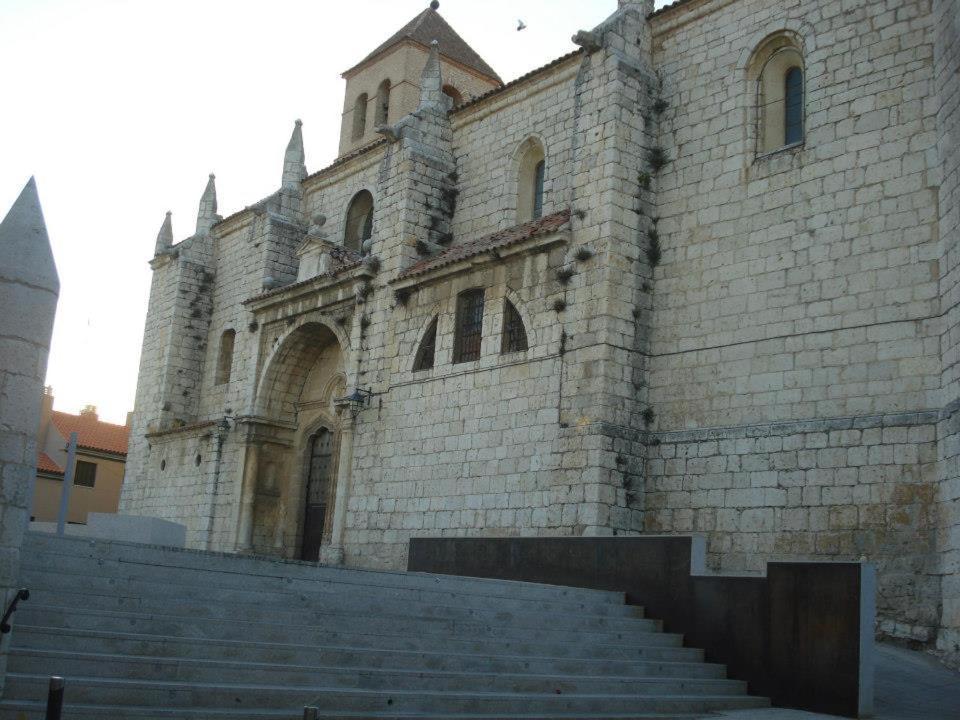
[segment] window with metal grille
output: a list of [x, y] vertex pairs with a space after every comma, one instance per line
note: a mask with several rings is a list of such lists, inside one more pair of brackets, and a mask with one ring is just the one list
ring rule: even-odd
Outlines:
[[522, 319], [515, 307], [509, 300], [505, 300], [504, 315], [502, 339], [501, 354], [528, 350], [527, 336]]
[[542, 217], [543, 211], [544, 177], [545, 179], [545, 160], [540, 160], [535, 167], [534, 190], [534, 196], [533, 219], [538, 219]]
[[413, 367], [414, 372], [426, 370], [434, 368], [437, 327], [439, 321], [435, 317], [424, 335], [416, 354]]
[[484, 289], [474, 289], [461, 292], [457, 299], [456, 321], [453, 362], [458, 363], [477, 360], [480, 356], [482, 336], [482, 330], [484, 303]]
[[90, 487], [95, 487], [97, 464], [78, 460], [75, 467], [74, 484], [79, 486]]
[[784, 112], [785, 132], [785, 145], [800, 143], [803, 139], [803, 73], [800, 67], [793, 67], [785, 75], [785, 108]]

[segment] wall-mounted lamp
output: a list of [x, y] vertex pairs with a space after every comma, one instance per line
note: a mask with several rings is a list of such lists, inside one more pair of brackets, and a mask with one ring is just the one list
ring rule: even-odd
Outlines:
[[350, 408], [349, 409], [355, 418], [362, 409], [369, 406], [372, 398], [372, 391], [362, 389], [357, 387], [350, 394], [335, 401], [338, 406]]

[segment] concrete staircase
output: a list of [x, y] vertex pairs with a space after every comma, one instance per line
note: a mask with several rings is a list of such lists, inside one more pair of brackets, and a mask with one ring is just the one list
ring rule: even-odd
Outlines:
[[717, 710], [766, 707], [767, 700], [746, 695], [744, 683], [726, 679], [724, 667], [703, 662], [702, 651], [683, 647], [681, 636], [661, 632], [659, 621], [644, 619], [641, 609], [625, 605], [623, 594], [526, 583], [323, 567], [302, 563], [30, 534], [25, 542], [22, 582], [32, 593], [16, 615], [0, 720], [42, 718], [48, 676], [56, 674], [67, 677], [65, 720], [102, 720], [106, 718], [219, 718], [237, 720], [301, 717], [303, 705], [318, 705], [321, 718], [692, 718]]

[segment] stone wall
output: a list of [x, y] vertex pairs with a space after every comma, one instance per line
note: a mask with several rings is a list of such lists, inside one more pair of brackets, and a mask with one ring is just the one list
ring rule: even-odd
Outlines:
[[[0, 615], [4, 614], [18, 587], [21, 541], [28, 524], [37, 462], [37, 433], [40, 423], [40, 407], [59, 288], [59, 282], [40, 206], [35, 183], [32, 177], [0, 225], [0, 306], [9, 311], [0, 313]], [[3, 686], [8, 636], [0, 637], [0, 692]]]
[[938, 540], [942, 581], [942, 600], [943, 614], [937, 646], [956, 663], [960, 664], [960, 416], [957, 411], [960, 404], [957, 361], [960, 288], [960, 188], [960, 13], [954, 1], [938, 0], [933, 4], [935, 28], [935, 87], [938, 97], [937, 131], [938, 139], [938, 155], [942, 163], [939, 175], [939, 223], [941, 250], [940, 255], [943, 373], [943, 384], [939, 447], [940, 469], [940, 526]]
[[[937, 522], [936, 419], [940, 403], [936, 103], [932, 102], [934, 20], [927, 0], [799, 3], [744, 0], [732, 3], [695, 1], [653, 17], [655, 62], [664, 83], [660, 143], [671, 160], [656, 188], [664, 260], [655, 272], [650, 365], [650, 399], [657, 417], [647, 479], [648, 529], [666, 531], [703, 530], [709, 534], [712, 566], [724, 570], [757, 570], [765, 559], [864, 558], [877, 562], [881, 629], [894, 635], [930, 641], [939, 622], [939, 592], [934, 549]], [[778, 30], [795, 37], [804, 55], [806, 78], [805, 144], [769, 155], [757, 156], [753, 52]]]

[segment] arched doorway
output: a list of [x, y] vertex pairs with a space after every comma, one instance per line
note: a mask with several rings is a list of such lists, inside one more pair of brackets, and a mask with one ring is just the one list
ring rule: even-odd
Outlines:
[[247, 444], [237, 535], [238, 551], [316, 561], [330, 540], [339, 470], [342, 419], [334, 406], [334, 400], [345, 393], [345, 362], [340, 340], [332, 328], [321, 322], [306, 322], [286, 335], [265, 361], [257, 392], [256, 427]]
[[302, 525], [300, 559], [314, 562], [319, 559], [321, 546], [325, 536], [325, 529], [329, 528], [328, 516], [333, 506], [331, 491], [334, 486], [334, 460], [333, 434], [327, 427], [321, 427], [309, 440], [309, 457]]

